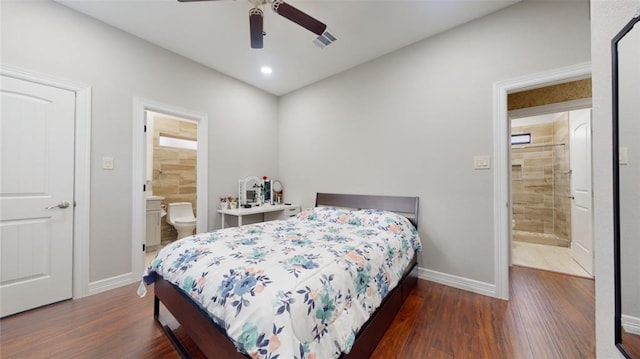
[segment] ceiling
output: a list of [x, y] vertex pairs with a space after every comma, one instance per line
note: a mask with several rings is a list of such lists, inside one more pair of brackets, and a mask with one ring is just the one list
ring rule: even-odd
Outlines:
[[[338, 40], [322, 50], [312, 43], [316, 35], [273, 12], [268, 5], [264, 9], [264, 49], [250, 49], [249, 32], [249, 9], [253, 6], [246, 0], [201, 1], [181, 4], [176, 0], [55, 0], [55, 1], [220, 72], [276, 95], [282, 95], [353, 67], [428, 37], [516, 3], [521, 0], [287, 0], [290, 4], [325, 23]], [[274, 71], [269, 76], [261, 72], [261, 66], [269, 66]]]

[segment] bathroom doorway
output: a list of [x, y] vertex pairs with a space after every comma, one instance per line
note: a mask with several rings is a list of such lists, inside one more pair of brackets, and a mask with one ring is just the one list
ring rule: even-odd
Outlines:
[[[168, 214], [169, 204], [176, 203], [190, 204], [193, 217], [197, 219], [197, 174], [198, 122], [191, 120], [153, 111], [146, 110], [146, 179], [145, 184], [146, 202], [145, 265], [147, 265], [160, 248], [178, 239], [176, 228], [171, 224]], [[195, 230], [195, 221], [191, 230]]]
[[570, 145], [570, 119], [581, 114], [579, 110], [520, 118], [510, 120], [513, 142], [511, 151], [512, 177], [512, 216], [513, 220], [512, 241], [512, 264], [565, 273], [589, 278], [590, 274], [573, 256], [571, 247], [574, 246], [572, 208], [575, 200], [572, 188], [572, 179], [574, 171], [570, 163], [572, 149]]
[[525, 106], [508, 112], [511, 130], [511, 168], [512, 264], [592, 278], [592, 263], [588, 259], [594, 255], [589, 247], [585, 256], [580, 253], [583, 243], [593, 244], [590, 232], [582, 229], [591, 228], [591, 212], [576, 215], [579, 202], [576, 198], [576, 180], [579, 174], [581, 182], [591, 182], [590, 166], [587, 174], [578, 158], [590, 160], [590, 130], [584, 133], [589, 147], [576, 145], [575, 128], [577, 120], [586, 118], [590, 127], [590, 78], [517, 93], [509, 102], [510, 108], [532, 101], [545, 101], [544, 96], [552, 97], [559, 92], [564, 92], [578, 99], [535, 106]]
[[142, 273], [145, 267], [147, 247], [150, 253], [175, 239], [176, 231], [166, 221], [170, 203], [180, 202], [189, 203], [196, 222], [195, 232], [205, 232], [208, 227], [208, 203], [207, 199], [208, 163], [208, 118], [205, 114], [139, 98], [134, 98], [133, 186], [132, 205], [132, 273]]

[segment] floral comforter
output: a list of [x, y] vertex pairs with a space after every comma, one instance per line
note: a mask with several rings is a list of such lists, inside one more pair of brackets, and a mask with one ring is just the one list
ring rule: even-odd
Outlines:
[[224, 329], [238, 350], [254, 358], [333, 358], [350, 351], [357, 332], [379, 305], [388, 292], [396, 286], [415, 251], [421, 251], [421, 243], [416, 230], [407, 219], [394, 213], [376, 210], [349, 210], [326, 207], [319, 207], [304, 211], [292, 219], [254, 224], [195, 235], [175, 242], [163, 248], [145, 271], [144, 280], [150, 285], [157, 274], [179, 287], [209, 313], [214, 322]]

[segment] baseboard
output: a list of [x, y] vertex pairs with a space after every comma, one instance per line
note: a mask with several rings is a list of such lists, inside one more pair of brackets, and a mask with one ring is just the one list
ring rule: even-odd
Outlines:
[[[92, 295], [96, 294], [113, 289], [114, 289], [133, 283], [135, 279], [131, 272], [125, 274], [101, 280], [90, 282], [88, 288], [88, 295]], [[140, 276], [139, 281], [143, 278]]]
[[[438, 283], [460, 289], [488, 296], [493, 297], [497, 297], [495, 285], [453, 275], [443, 273], [427, 269], [420, 267], [416, 267], [418, 278]], [[89, 283], [88, 295], [96, 294], [130, 284], [136, 281], [131, 272], [125, 274]]]
[[496, 298], [499, 298], [496, 289], [496, 285], [482, 282], [470, 279], [426, 269], [421, 267], [417, 267], [417, 272], [418, 278], [430, 281], [468, 291]]
[[621, 322], [623, 329], [624, 327], [625, 332], [636, 335], [640, 335], [640, 318], [626, 315], [623, 314], [621, 317]]

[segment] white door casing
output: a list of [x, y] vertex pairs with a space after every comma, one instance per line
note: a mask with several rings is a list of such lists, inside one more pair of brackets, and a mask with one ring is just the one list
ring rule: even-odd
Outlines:
[[5, 316], [72, 297], [72, 280], [74, 213], [74, 154], [75, 92], [2, 75], [0, 128], [2, 172], [0, 176], [0, 316]]
[[571, 255], [589, 274], [593, 276], [593, 230], [592, 225], [593, 221], [592, 200], [591, 146], [591, 109], [583, 109], [569, 112], [569, 126], [571, 181], [572, 202], [571, 207], [571, 225], [572, 229], [571, 242]]
[[494, 116], [493, 129], [494, 137], [493, 144], [494, 170], [493, 175], [494, 187], [494, 271], [495, 289], [493, 297], [504, 299], [509, 299], [509, 264], [511, 237], [511, 198], [510, 187], [511, 179], [510, 126], [508, 114], [508, 94], [514, 92], [540, 87], [550, 84], [555, 84], [590, 77], [591, 73], [591, 63], [582, 63], [566, 67], [496, 82], [493, 86], [493, 94]]
[[146, 200], [143, 188], [146, 178], [146, 155], [147, 139], [145, 131], [146, 123], [146, 110], [181, 118], [197, 121], [197, 166], [196, 185], [197, 197], [196, 201], [197, 215], [197, 222], [196, 233], [205, 232], [209, 229], [208, 224], [208, 135], [208, 117], [206, 113], [198, 112], [159, 102], [138, 97], [133, 98], [133, 126], [132, 185], [133, 192], [132, 201], [132, 271], [129, 282], [139, 281], [144, 270], [144, 253], [141, 248], [145, 240], [146, 218]]

